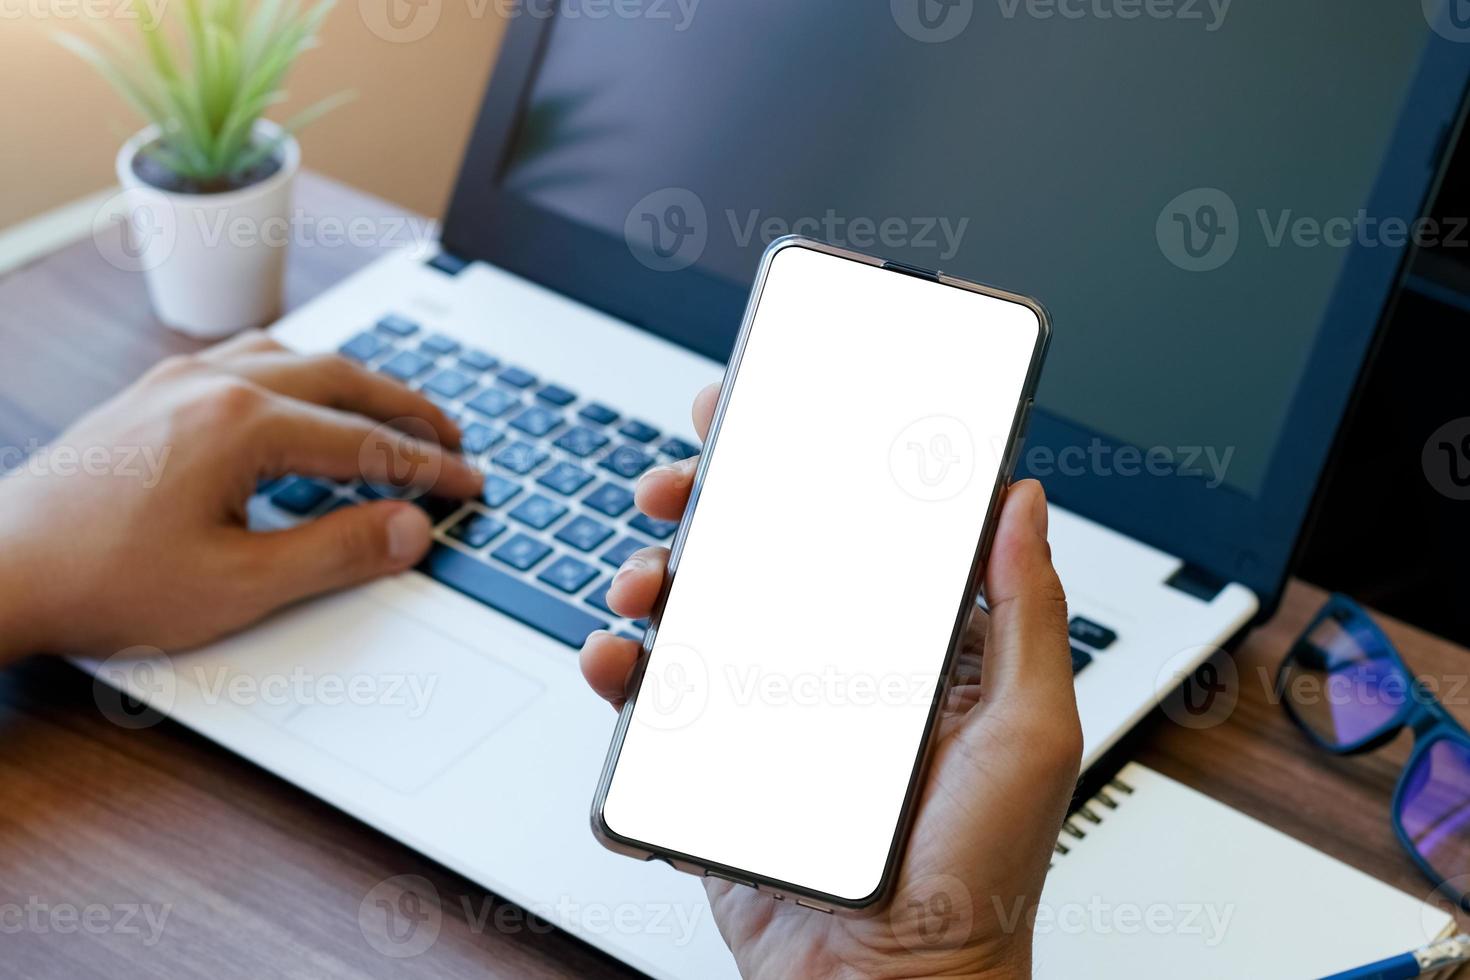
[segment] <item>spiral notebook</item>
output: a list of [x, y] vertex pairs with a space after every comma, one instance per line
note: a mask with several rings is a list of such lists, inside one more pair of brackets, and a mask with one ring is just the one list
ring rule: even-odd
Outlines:
[[1130, 764], [1095, 798], [1070, 818], [1054, 855], [1035, 922], [1034, 977], [1044, 979], [1169, 977], [1310, 980], [1400, 954], [1451, 932], [1455, 920], [1438, 908], [1420, 898], [1404, 893], [1143, 766]]

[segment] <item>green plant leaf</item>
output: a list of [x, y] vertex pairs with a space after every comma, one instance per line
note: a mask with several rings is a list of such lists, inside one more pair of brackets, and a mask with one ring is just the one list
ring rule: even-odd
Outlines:
[[[238, 0], [175, 0], [171, 8], [148, 9], [141, 15], [142, 43], [126, 44], [101, 23], [93, 23], [95, 41], [71, 35], [57, 35], [57, 41], [93, 66], [132, 108], [160, 129], [160, 141], [148, 150], [154, 160], [183, 176], [208, 181], [244, 172], [280, 149], [280, 139], [261, 146], [253, 142], [254, 126], [266, 110], [285, 99], [280, 87], [298, 56], [316, 44], [317, 35], [335, 0]], [[289, 120], [285, 131], [292, 134], [352, 97], [344, 94], [321, 101]], [[171, 41], [169, 23], [178, 24], [179, 34]]]
[[242, 155], [239, 164], [229, 173], [238, 173], [247, 170], [276, 153], [289, 137], [331, 111], [354, 100], [357, 94], [353, 91], [344, 91], [319, 101], [281, 124], [282, 134]]

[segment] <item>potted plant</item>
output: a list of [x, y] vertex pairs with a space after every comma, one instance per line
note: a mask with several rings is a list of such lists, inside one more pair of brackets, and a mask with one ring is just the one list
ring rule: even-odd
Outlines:
[[145, 272], [155, 312], [165, 324], [196, 337], [215, 338], [272, 321], [279, 314], [286, 247], [290, 239], [292, 183], [301, 159], [294, 132], [350, 97], [345, 93], [320, 102], [280, 126], [263, 118], [264, 111], [284, 98], [280, 85], [297, 57], [312, 45], [332, 0], [302, 10], [299, 0], [263, 0], [250, 12], [242, 0], [178, 0], [177, 27], [171, 31], [151, 4], [140, 8], [141, 45], [132, 48], [98, 23], [95, 41], [62, 34], [59, 41], [88, 61], [149, 124], [121, 147], [116, 166], [123, 193], [130, 258]]

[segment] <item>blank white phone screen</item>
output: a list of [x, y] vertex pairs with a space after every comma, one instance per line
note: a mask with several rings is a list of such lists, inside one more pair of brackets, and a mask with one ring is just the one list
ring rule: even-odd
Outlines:
[[1026, 306], [790, 245], [773, 257], [714, 444], [663, 616], [602, 811], [608, 829], [626, 839], [853, 902], [870, 897], [882, 879], [995, 485], [1041, 329], [1037, 315]]

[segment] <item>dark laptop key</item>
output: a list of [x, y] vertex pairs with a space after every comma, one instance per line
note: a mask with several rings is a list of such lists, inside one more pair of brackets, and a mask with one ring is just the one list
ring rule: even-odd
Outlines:
[[637, 477], [653, 464], [654, 458], [632, 445], [624, 445], [619, 447], [601, 461], [600, 466], [627, 479], [633, 479]]
[[608, 628], [608, 621], [448, 546], [440, 544], [434, 546], [419, 567], [420, 571], [437, 581], [495, 609], [574, 648], [581, 646], [592, 632]]
[[491, 388], [482, 392], [467, 404], [468, 408], [480, 414], [493, 418], [498, 418], [521, 404], [520, 399], [513, 394], [501, 389]]
[[532, 406], [511, 420], [511, 426], [536, 438], [544, 437], [561, 425], [564, 420], [560, 414], [541, 406]]
[[509, 512], [511, 517], [538, 530], [544, 530], [567, 513], [568, 508], [549, 498], [537, 494], [526, 499]]
[[1072, 619], [1069, 626], [1069, 631], [1071, 638], [1098, 651], [1105, 650], [1116, 641], [1117, 635], [1114, 631], [1079, 616]]
[[609, 577], [603, 581], [583, 599], [586, 603], [613, 616], [618, 616], [607, 603], [607, 595], [613, 579]]
[[517, 441], [497, 452], [492, 458], [492, 462], [520, 475], [525, 475], [531, 472], [548, 458], [549, 453], [529, 443]]
[[536, 482], [568, 497], [578, 492], [593, 480], [591, 474], [571, 463], [563, 462], [555, 465], [540, 477]]
[[511, 366], [502, 370], [498, 376], [499, 381], [516, 388], [523, 389], [534, 386], [537, 382], [537, 376], [519, 367]]
[[662, 444], [660, 451], [663, 455], [675, 460], [682, 460], [698, 455], [700, 451], [698, 447], [676, 437], [671, 437]]
[[597, 425], [608, 425], [616, 421], [619, 417], [617, 412], [599, 403], [590, 403], [582, 408], [578, 414], [583, 419]]
[[601, 433], [583, 426], [575, 426], [557, 439], [554, 446], [579, 457], [585, 458], [608, 444], [609, 438]]
[[630, 537], [624, 537], [601, 555], [601, 561], [613, 567], [620, 567], [629, 556], [649, 546], [646, 542]]
[[316, 481], [303, 478], [295, 478], [274, 491], [269, 498], [272, 504], [281, 509], [296, 515], [306, 515], [323, 503], [333, 493], [330, 487]]
[[637, 420], [628, 420], [618, 430], [623, 436], [641, 443], [650, 443], [659, 437], [660, 433], [658, 429]]
[[522, 488], [519, 484], [495, 474], [485, 474], [482, 492], [482, 499], [490, 508], [500, 507], [521, 492]]
[[257, 484], [254, 493], [256, 495], [268, 496], [289, 481], [293, 477], [285, 477], [283, 478], [275, 478], [260, 480]]
[[596, 577], [598, 573], [593, 567], [571, 556], [563, 555], [542, 571], [538, 576], [539, 580], [570, 594], [576, 593]]
[[583, 552], [591, 552], [609, 539], [613, 533], [613, 529], [585, 515], [579, 515], [563, 527], [555, 536], [556, 540], [570, 545]]
[[499, 359], [482, 351], [471, 349], [466, 349], [459, 354], [458, 364], [460, 368], [472, 373], [482, 373], [495, 369], [499, 364]]
[[401, 500], [408, 493], [408, 487], [400, 488], [395, 486], [369, 483], [364, 481], [354, 485], [353, 490], [360, 496], [370, 501], [375, 500]]
[[481, 455], [505, 439], [504, 434], [480, 423], [472, 423], [464, 428], [461, 434], [462, 450], [466, 453], [472, 455]]
[[575, 401], [577, 397], [575, 393], [559, 385], [549, 384], [537, 392], [536, 398], [559, 407], [564, 407]]
[[1075, 646], [1071, 648], [1071, 654], [1072, 668], [1074, 676], [1089, 665], [1093, 661], [1093, 657], [1088, 653], [1079, 649]]
[[493, 557], [522, 571], [530, 569], [552, 552], [552, 548], [542, 542], [523, 534], [518, 534], [502, 544], [491, 553]]
[[471, 513], [456, 523], [447, 532], [450, 537], [474, 549], [482, 548], [507, 529], [507, 524], [495, 518], [485, 515]]
[[378, 368], [380, 372], [401, 381], [406, 382], [421, 375], [433, 365], [433, 360], [419, 353], [412, 351], [401, 351]]
[[458, 512], [463, 505], [463, 501], [445, 498], [432, 495], [424, 495], [412, 501], [424, 511], [432, 524], [437, 525]]
[[399, 315], [388, 315], [379, 320], [376, 326], [378, 330], [399, 338], [411, 336], [419, 330], [419, 325]]
[[672, 536], [678, 527], [678, 523], [674, 522], [658, 520], [640, 513], [628, 522], [631, 528], [647, 534], [659, 540], [664, 540]]
[[361, 362], [366, 362], [377, 356], [390, 346], [379, 336], [370, 332], [364, 332], [351, 339], [339, 348], [339, 352], [345, 356]]
[[423, 340], [420, 345], [420, 349], [429, 354], [436, 357], [452, 354], [459, 350], [460, 344], [451, 338], [441, 334], [433, 334]]
[[619, 517], [631, 507], [634, 501], [634, 495], [626, 489], [611, 483], [604, 483], [583, 499], [583, 505], [613, 518]]
[[436, 374], [425, 383], [424, 390], [434, 393], [448, 399], [456, 399], [473, 386], [474, 380], [465, 374], [453, 369], [446, 369]]
[[636, 643], [642, 643], [644, 639], [644, 634], [638, 634], [624, 630], [623, 631], [619, 631], [617, 635], [625, 639], [631, 640]]

